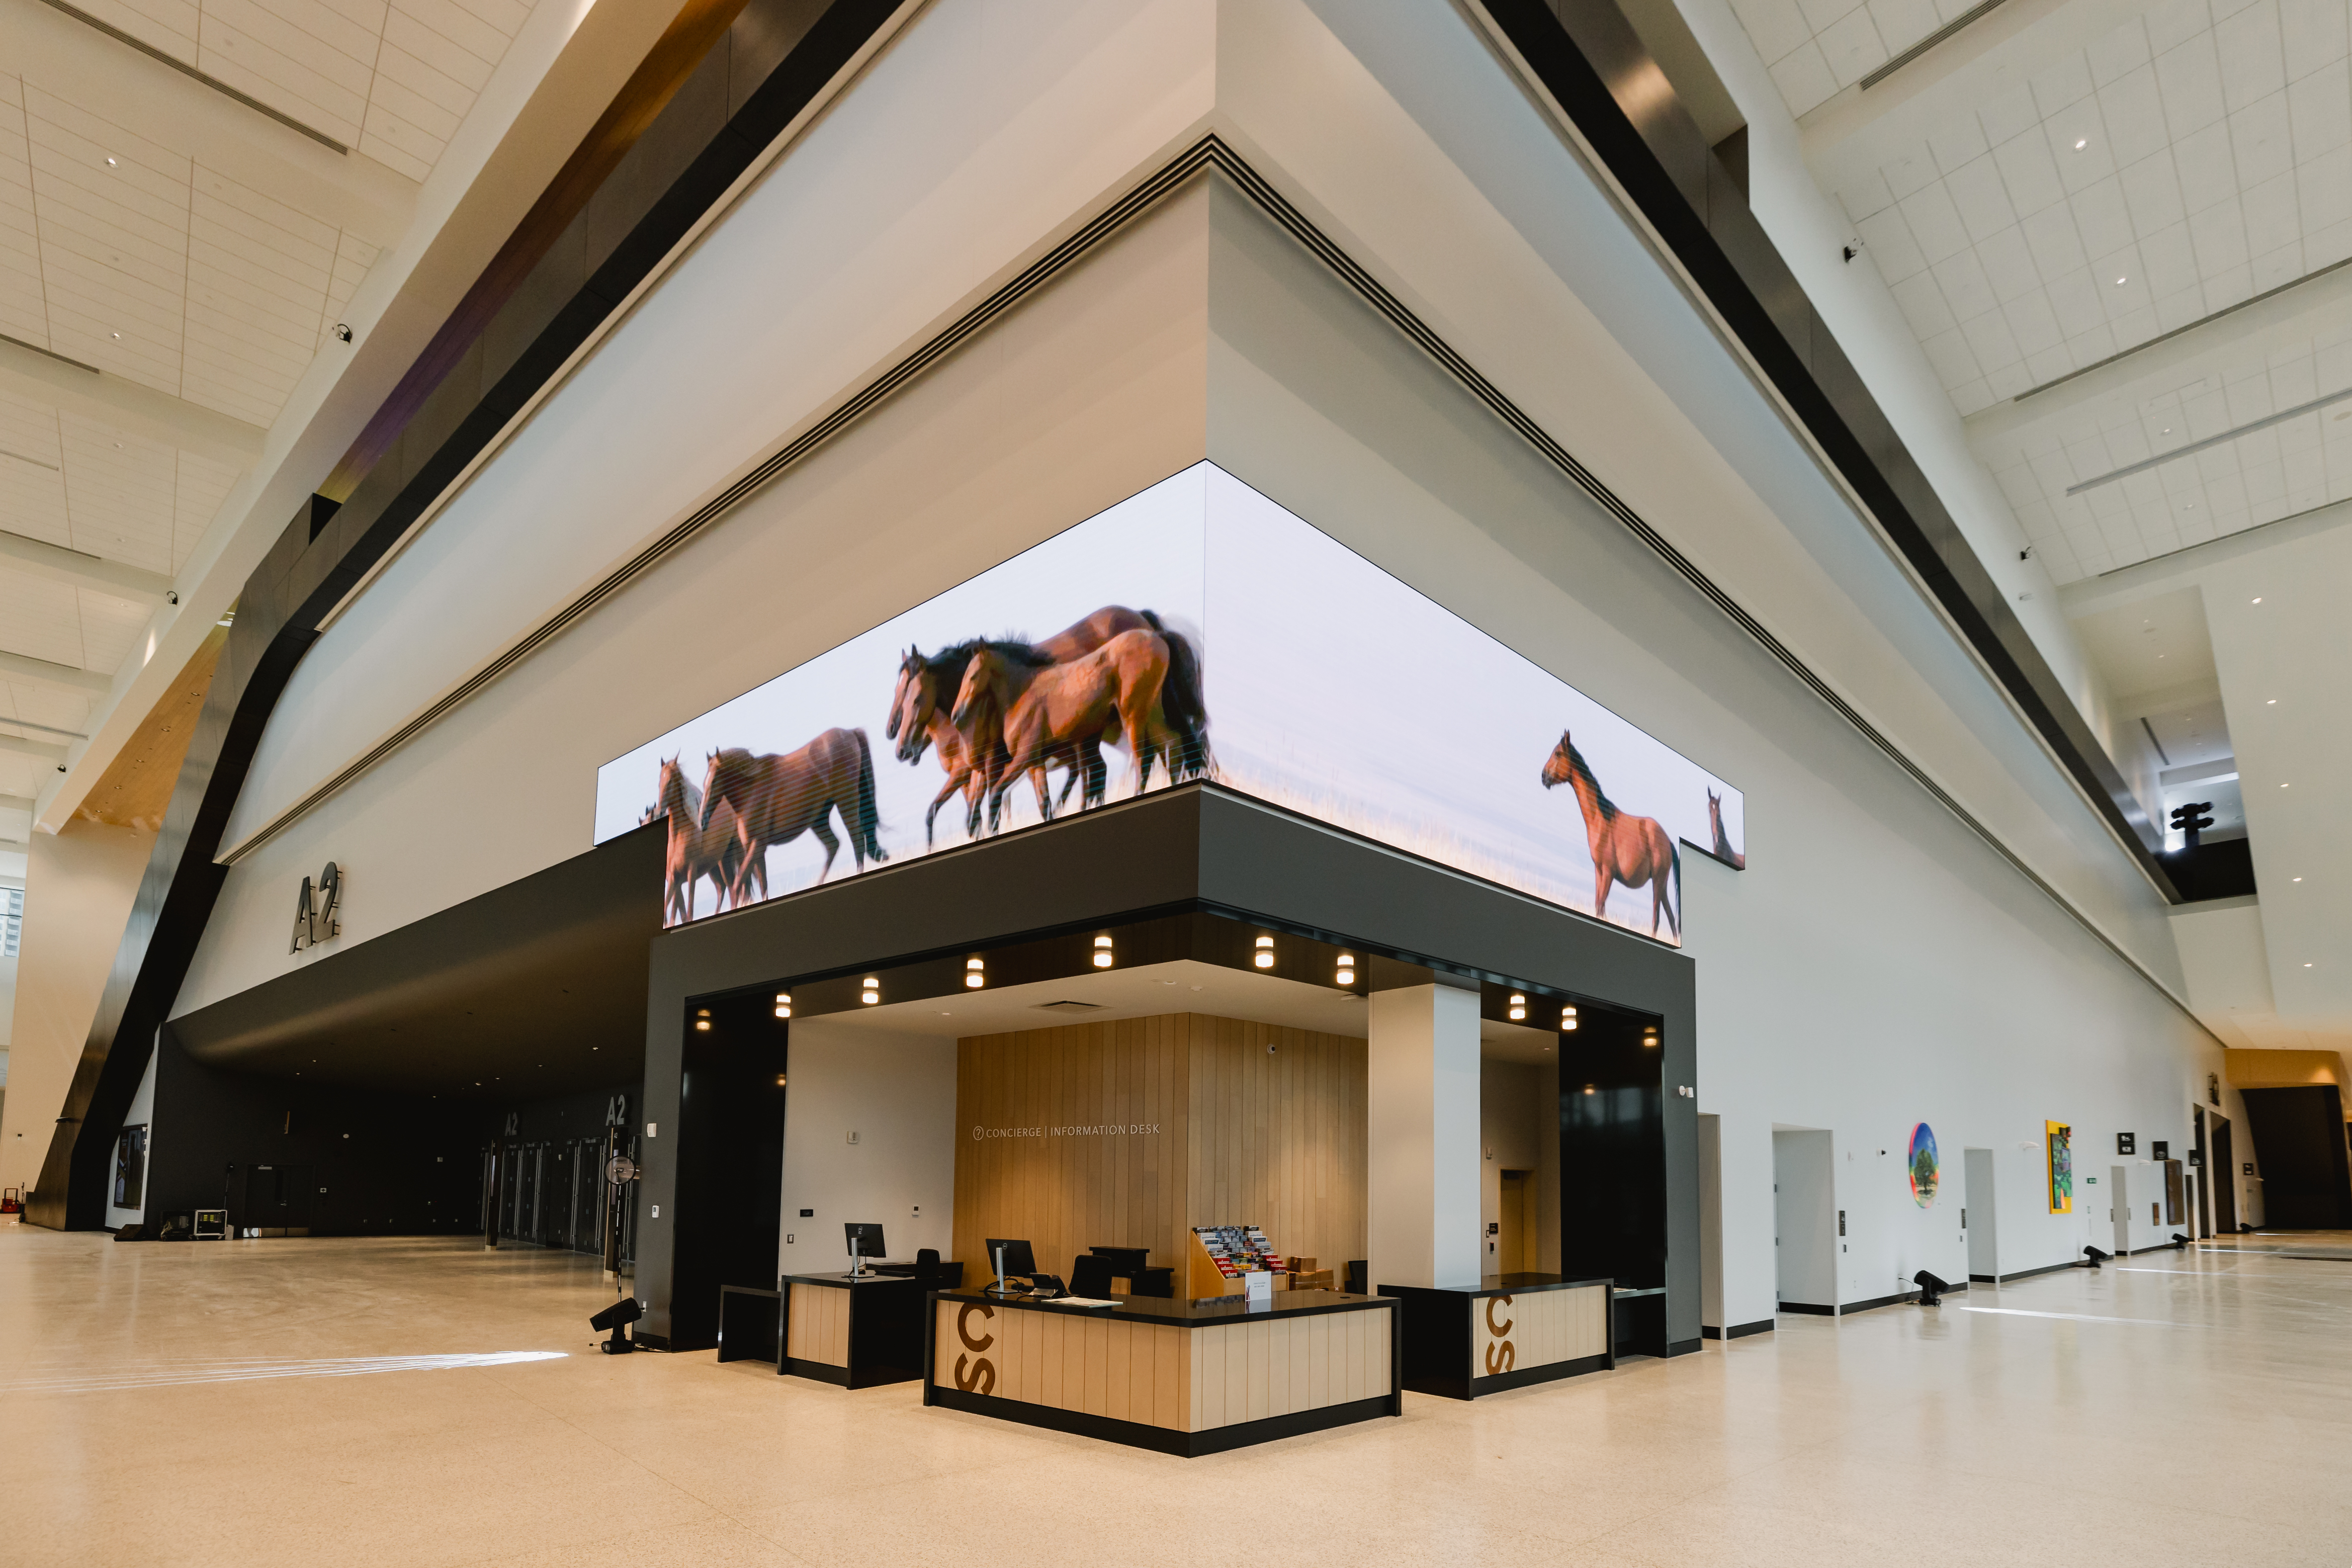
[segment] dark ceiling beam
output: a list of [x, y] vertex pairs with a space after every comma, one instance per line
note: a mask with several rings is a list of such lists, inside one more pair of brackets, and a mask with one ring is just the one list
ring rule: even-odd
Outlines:
[[1863, 505], [1863, 514], [1903, 561], [2153, 884], [2172, 903], [2181, 900], [2157, 855], [2163, 837], [2035, 644], [1749, 207], [1743, 186], [1714, 152], [1632, 26], [1610, 0], [1478, 0], [1500, 36], [1507, 41]]

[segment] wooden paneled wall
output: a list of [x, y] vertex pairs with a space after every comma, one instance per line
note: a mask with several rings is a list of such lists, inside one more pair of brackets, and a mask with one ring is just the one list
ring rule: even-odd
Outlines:
[[[1181, 1014], [967, 1038], [959, 1043], [954, 1248], [972, 1281], [988, 1278], [987, 1236], [1029, 1238], [1042, 1268], [1067, 1277], [1073, 1258], [1093, 1245], [1148, 1246], [1156, 1264], [1181, 1266], [1187, 1228], [1194, 1225], [1257, 1223], [1285, 1253], [1314, 1256], [1327, 1268], [1363, 1255], [1365, 1229], [1366, 1042], [1240, 1020]], [[1038, 1129], [1036, 1135], [973, 1137], [975, 1130]]]

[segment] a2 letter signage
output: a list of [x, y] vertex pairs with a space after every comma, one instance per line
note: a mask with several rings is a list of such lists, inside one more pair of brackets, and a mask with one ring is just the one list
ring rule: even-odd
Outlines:
[[315, 881], [307, 876], [302, 880], [294, 920], [290, 952], [298, 952], [340, 933], [339, 917], [342, 880], [338, 866], [330, 861]]

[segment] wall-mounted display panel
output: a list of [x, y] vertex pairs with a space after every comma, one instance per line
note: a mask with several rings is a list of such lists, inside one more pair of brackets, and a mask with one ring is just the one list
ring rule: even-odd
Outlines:
[[610, 762], [599, 773], [595, 830], [598, 842], [661, 816], [670, 823], [666, 921], [672, 924], [1199, 778], [1460, 870], [1669, 942], [1679, 942], [1683, 849], [1745, 866], [1741, 793], [1216, 467], [1203, 462]]

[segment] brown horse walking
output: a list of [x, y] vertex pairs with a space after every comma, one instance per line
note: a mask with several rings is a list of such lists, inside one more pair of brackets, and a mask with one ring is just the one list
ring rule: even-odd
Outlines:
[[841, 846], [829, 826], [830, 814], [838, 809], [859, 870], [868, 859], [886, 860], [877, 837], [878, 819], [868, 742], [864, 730], [833, 728], [791, 753], [757, 755], [738, 747], [709, 753], [703, 790], [702, 825], [708, 826], [715, 808], [723, 802], [737, 813], [746, 867], [738, 872], [736, 900], [740, 905], [751, 866], [761, 866], [762, 879], [767, 847], [789, 842], [803, 832], [811, 832], [826, 849], [825, 860], [817, 880], [824, 881]]
[[1745, 855], [1733, 850], [1723, 825], [1720, 807], [1721, 798], [1710, 789], [1707, 795], [1713, 842], [1713, 855], [1736, 869], [1745, 869]]
[[[666, 862], [666, 923], [679, 923], [693, 918], [694, 885], [706, 876], [714, 883], [716, 911], [725, 910], [744, 868], [739, 819], [732, 807], [723, 803], [710, 813], [705, 827], [702, 798], [685, 779], [676, 757], [660, 763], [657, 789], [658, 805], [646, 812], [646, 820], [666, 815], [669, 829]], [[754, 868], [761, 897], [765, 896], [765, 871], [764, 865]]]
[[1134, 794], [1147, 788], [1152, 756], [1175, 752], [1176, 744], [1160, 712], [1160, 697], [1171, 662], [1168, 642], [1154, 632], [1139, 629], [1120, 633], [1091, 654], [1067, 664], [1032, 662], [988, 644], [975, 649], [951, 716], [961, 724], [986, 702], [1002, 715], [1005, 762], [990, 784], [992, 812], [1017, 778], [1028, 773], [1035, 783], [1042, 816], [1053, 815], [1045, 772], [1051, 762], [1071, 758], [1089, 774], [1089, 795], [1100, 765], [1097, 748], [1102, 736], [1115, 726], [1126, 742], [1134, 765]]
[[961, 645], [928, 658], [911, 646], [903, 657], [885, 737], [895, 741], [897, 759], [911, 764], [919, 762], [926, 749], [936, 746], [946, 781], [925, 813], [927, 848], [935, 842], [934, 822], [941, 806], [959, 791], [965, 795], [967, 836], [977, 837], [985, 778], [974, 763], [966, 735], [949, 717], [948, 707], [969, 663], [969, 645]]
[[1675, 938], [1679, 939], [1679, 916], [1668, 889], [1671, 877], [1675, 900], [1679, 898], [1679, 851], [1671, 835], [1654, 818], [1626, 816], [1604, 795], [1591, 771], [1565, 730], [1542, 771], [1541, 781], [1547, 790], [1565, 782], [1573, 789], [1584, 818], [1594, 870], [1596, 917], [1605, 918], [1605, 901], [1614, 882], [1637, 890], [1646, 884], [1653, 889], [1652, 934], [1654, 938], [1662, 911]]
[[[918, 763], [927, 750], [936, 745], [945, 781], [926, 815], [927, 846], [935, 841], [935, 816], [960, 791], [966, 796], [966, 833], [977, 837], [989, 784], [1008, 759], [1002, 749], [1002, 713], [988, 702], [969, 710], [961, 721], [950, 717], [949, 707], [961, 688], [972, 653], [985, 644], [974, 638], [927, 657], [911, 646], [902, 657], [886, 731], [901, 763]], [[1175, 740], [1166, 757], [1172, 778], [1181, 781], [1211, 770], [1198, 656], [1186, 637], [1165, 627], [1156, 613], [1109, 605], [1035, 644], [1003, 639], [992, 645], [1010, 661], [1064, 665], [1083, 658], [1125, 632], [1142, 630], [1160, 636], [1169, 647], [1169, 670], [1161, 690], [1162, 724]], [[1049, 760], [1071, 769], [1055, 803], [1057, 809], [1084, 776], [1087, 786], [1081, 807], [1101, 801], [1105, 793], [1098, 745], [1083, 748], [1073, 742]], [[1118, 743], [1124, 736], [1114, 721], [1098, 739]]]

